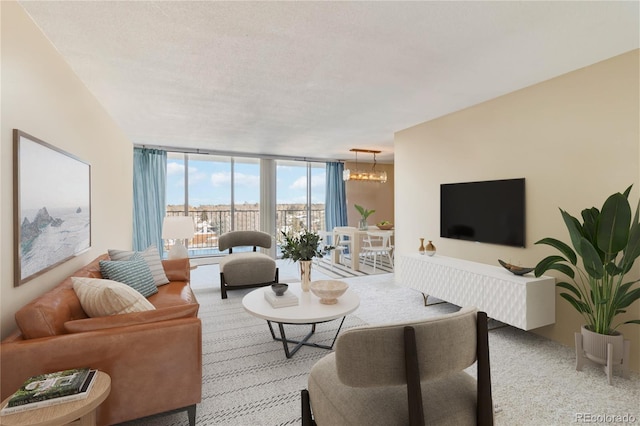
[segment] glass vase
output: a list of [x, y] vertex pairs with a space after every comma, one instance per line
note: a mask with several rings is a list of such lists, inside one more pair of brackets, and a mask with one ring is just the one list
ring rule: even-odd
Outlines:
[[435, 255], [436, 251], [436, 247], [433, 245], [431, 240], [429, 240], [427, 245], [425, 249], [427, 255], [431, 256]]

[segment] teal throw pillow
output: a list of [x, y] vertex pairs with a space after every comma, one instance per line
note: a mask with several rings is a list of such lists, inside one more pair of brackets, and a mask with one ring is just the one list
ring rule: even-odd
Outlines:
[[137, 252], [124, 250], [110, 249], [108, 251], [109, 256], [112, 261], [116, 261], [129, 260], [134, 253], [138, 253], [147, 263], [151, 271], [156, 286], [161, 286], [170, 282], [165, 273], [159, 252], [155, 245], [151, 245], [146, 250]]
[[158, 290], [148, 265], [139, 253], [135, 253], [126, 261], [100, 261], [100, 268], [103, 278], [123, 283], [128, 285], [146, 297], [148, 297], [158, 292]]

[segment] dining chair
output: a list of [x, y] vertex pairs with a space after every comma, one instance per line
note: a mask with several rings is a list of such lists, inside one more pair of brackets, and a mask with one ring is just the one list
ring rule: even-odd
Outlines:
[[333, 232], [333, 237], [336, 244], [342, 246], [346, 247], [345, 251], [347, 251], [351, 253], [352, 249], [352, 242], [349, 238], [350, 235], [353, 235], [353, 230], [355, 230], [355, 227], [341, 226], [337, 226], [339, 227], [334, 227]]
[[[331, 270], [333, 270], [335, 263], [334, 258], [331, 251], [338, 251], [338, 263], [342, 264], [343, 262], [344, 251], [348, 248], [346, 245], [340, 243], [340, 238], [335, 236], [333, 232], [325, 231], [318, 231], [317, 233], [321, 237], [322, 245], [329, 246], [333, 247], [328, 251], [328, 255], [330, 259], [331, 266]], [[320, 262], [318, 257], [314, 257], [317, 266]]]
[[392, 269], [393, 267], [393, 259], [392, 254], [393, 248], [390, 241], [392, 232], [388, 231], [368, 231], [366, 234], [365, 245], [360, 249], [363, 255], [364, 262], [369, 256], [373, 256], [373, 272], [375, 273], [377, 265], [377, 260], [378, 256], [387, 256]]

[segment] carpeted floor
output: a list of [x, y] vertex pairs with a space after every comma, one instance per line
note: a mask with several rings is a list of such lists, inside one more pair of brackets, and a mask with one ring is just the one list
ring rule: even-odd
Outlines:
[[[231, 291], [227, 300], [220, 299], [217, 265], [206, 265], [193, 270], [192, 284], [201, 305], [200, 316], [203, 322], [203, 399], [197, 410], [197, 425], [281, 425], [300, 424], [300, 406], [299, 391], [306, 386], [307, 374], [313, 364], [329, 352], [318, 348], [304, 347], [290, 359], [285, 358], [281, 343], [272, 340], [265, 322], [246, 313], [241, 306], [241, 299], [249, 290]], [[490, 355], [496, 425], [566, 425], [585, 422], [604, 424], [624, 424], [622, 415], [640, 424], [640, 378], [635, 372], [629, 380], [615, 375], [613, 387], [608, 385], [605, 374], [600, 368], [588, 367], [581, 372], [576, 372], [574, 350], [528, 332], [494, 323], [490, 335]], [[418, 319], [455, 311], [458, 307], [443, 302], [425, 307], [420, 293], [395, 285], [393, 273], [344, 279], [361, 298], [361, 305], [355, 313], [347, 317], [344, 327]], [[139, 425], [188, 425], [186, 413], [177, 413], [128, 423]], [[279, 262], [282, 282], [297, 281], [297, 265], [290, 262]], [[318, 325], [315, 338], [325, 343], [331, 339], [338, 321]], [[313, 280], [329, 278], [319, 268], [312, 272]], [[471, 367], [468, 372], [475, 376], [475, 367]], [[598, 422], [596, 416], [605, 416]]]

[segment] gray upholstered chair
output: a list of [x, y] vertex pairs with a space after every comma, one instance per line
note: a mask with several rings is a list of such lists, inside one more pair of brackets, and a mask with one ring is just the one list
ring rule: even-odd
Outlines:
[[[269, 234], [258, 231], [230, 231], [220, 236], [218, 240], [218, 247], [220, 251], [229, 250], [229, 254], [222, 259], [219, 264], [220, 274], [221, 295], [222, 299], [227, 299], [227, 290], [243, 288], [266, 286], [278, 282], [278, 271], [275, 260], [266, 254], [257, 252], [257, 247], [270, 248], [272, 240]], [[233, 247], [252, 247], [254, 251], [233, 253]]]
[[[455, 313], [408, 323], [360, 327], [345, 331], [338, 338], [334, 352], [324, 357], [313, 366], [308, 381], [308, 390], [302, 390], [302, 426], [317, 425], [404, 425], [493, 425], [493, 417], [486, 313], [470, 308], [465, 308]], [[477, 361], [477, 381], [463, 370]]]

